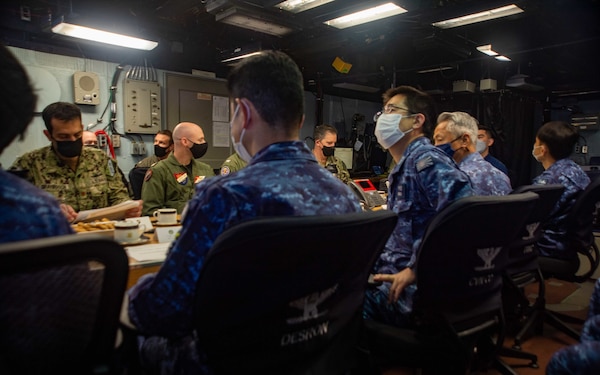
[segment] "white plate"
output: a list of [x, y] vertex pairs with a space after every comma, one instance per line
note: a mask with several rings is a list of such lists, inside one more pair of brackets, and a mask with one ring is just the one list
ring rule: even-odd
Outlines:
[[129, 242], [121, 242], [119, 243], [123, 246], [130, 246], [144, 244], [149, 242], [150, 240], [150, 238], [145, 236], [141, 236], [138, 240]]
[[74, 232], [79, 235], [98, 234], [112, 238], [114, 238], [114, 229], [108, 229], [104, 230], [94, 230], [90, 231]]
[[158, 221], [153, 223], [153, 226], [157, 227], [161, 227], [174, 226], [181, 225], [181, 221], [179, 220], [178, 219], [176, 223], [168, 224], [166, 224], [158, 223]]

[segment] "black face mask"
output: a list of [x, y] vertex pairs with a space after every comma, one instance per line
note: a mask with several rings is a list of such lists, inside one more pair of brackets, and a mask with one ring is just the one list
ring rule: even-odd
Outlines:
[[331, 147], [323, 146], [322, 150], [324, 155], [324, 156], [329, 157], [334, 155], [335, 147]]
[[158, 145], [154, 145], [154, 155], [160, 158], [164, 157], [167, 153], [168, 146], [167, 148], [162, 147]]
[[83, 145], [82, 138], [78, 138], [77, 140], [73, 141], [56, 141], [56, 151], [61, 155], [68, 158], [79, 156], [81, 153]]
[[194, 143], [190, 150], [192, 153], [194, 159], [196, 159], [200, 158], [206, 154], [208, 148], [208, 144], [206, 141], [205, 143], [197, 144], [199, 143]]

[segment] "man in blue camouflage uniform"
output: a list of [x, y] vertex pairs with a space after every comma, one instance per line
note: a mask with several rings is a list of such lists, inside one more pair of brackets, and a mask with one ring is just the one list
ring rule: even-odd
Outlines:
[[143, 215], [151, 216], [157, 210], [161, 208], [175, 208], [178, 214], [182, 213], [185, 206], [194, 194], [196, 185], [204, 179], [215, 175], [211, 166], [198, 160], [205, 154], [208, 148], [208, 144], [205, 139], [203, 131], [199, 125], [191, 122], [182, 122], [173, 129], [174, 150], [167, 158], [155, 164], [146, 172], [141, 192], [141, 197], [143, 201]]
[[[73, 233], [73, 230], [59, 207], [59, 203], [54, 197], [19, 177], [0, 169], [0, 213], [0, 243], [47, 237]], [[24, 69], [5, 46], [0, 45], [0, 59], [3, 70], [3, 79], [0, 83], [0, 111], [3, 122], [3, 129], [0, 133], [0, 153], [14, 140], [17, 135], [22, 135], [33, 117], [36, 101], [34, 90]]]
[[[444, 112], [438, 116], [437, 123], [433, 137], [435, 146], [439, 147], [457, 162], [460, 169], [466, 173], [469, 177], [476, 195], [488, 196], [497, 195], [505, 195], [510, 193], [512, 189], [508, 176], [488, 162], [476, 151], [477, 133], [477, 122], [473, 117], [466, 113], [462, 112]], [[458, 147], [456, 150], [452, 147]]]
[[128, 316], [123, 317], [124, 323], [130, 321], [145, 337], [141, 340], [140, 351], [142, 364], [150, 373], [173, 374], [201, 374], [209, 371], [202, 363], [202, 353], [197, 350], [193, 334], [193, 313], [195, 288], [204, 260], [218, 236], [232, 226], [259, 216], [295, 216], [351, 213], [361, 211], [359, 203], [350, 189], [317, 163], [309, 148], [299, 140], [299, 132], [304, 119], [304, 94], [301, 73], [293, 61], [281, 52], [268, 51], [246, 59], [233, 68], [228, 79], [228, 89], [234, 100], [232, 110], [231, 134], [235, 149], [242, 159], [249, 161], [247, 166], [234, 174], [210, 178], [198, 184], [195, 195], [189, 203], [179, 236], [171, 246], [167, 258], [158, 273], [142, 277], [128, 292]]
[[588, 316], [581, 333], [580, 343], [563, 348], [557, 351], [551, 358], [546, 368], [546, 375], [595, 375], [600, 374], [600, 279], [598, 279], [591, 297]]
[[568, 123], [560, 121], [552, 121], [543, 125], [537, 132], [532, 154], [535, 159], [542, 164], [545, 171], [533, 180], [533, 184], [561, 184], [566, 188], [550, 215], [550, 220], [543, 225], [542, 235], [536, 246], [540, 253], [540, 262], [543, 262], [543, 257], [559, 258], [576, 261], [578, 255], [573, 251], [568, 250], [565, 235], [566, 231], [565, 224], [565, 219], [573, 206], [580, 192], [584, 190], [590, 182], [589, 177], [576, 163], [569, 158], [579, 138], [576, 128]]
[[380, 286], [367, 291], [363, 317], [402, 327], [409, 325], [409, 316], [412, 309], [412, 298], [416, 287], [414, 270], [418, 249], [427, 225], [436, 214], [450, 203], [460, 198], [474, 195], [468, 176], [458, 168], [453, 160], [440, 149], [431, 145], [430, 138], [433, 128], [432, 121], [436, 119], [433, 101], [427, 94], [409, 86], [400, 86], [389, 90], [383, 95], [385, 106], [382, 114], [378, 117], [375, 132], [378, 141], [384, 149], [388, 149], [397, 164], [389, 176], [388, 209], [398, 213], [399, 219], [396, 227], [374, 267], [374, 280], [383, 282]]
[[507, 175], [509, 175], [508, 169], [504, 163], [490, 154], [489, 149], [494, 143], [494, 139], [490, 128], [480, 124], [478, 126], [478, 137], [477, 150], [485, 160], [501, 171]]
[[[118, 169], [115, 162], [101, 150], [89, 147], [83, 148], [82, 142], [83, 128], [80, 108], [71, 103], [57, 102], [49, 105], [43, 110], [42, 115], [46, 128], [44, 132], [51, 145], [24, 154], [14, 162], [13, 168], [26, 170], [30, 182], [53, 195], [67, 207], [69, 220], [73, 219], [78, 211], [108, 207], [121, 203], [130, 199], [127, 187], [123, 184], [123, 178]], [[125, 213], [125, 217], [135, 217], [141, 214], [141, 201], [139, 206], [129, 210]]]

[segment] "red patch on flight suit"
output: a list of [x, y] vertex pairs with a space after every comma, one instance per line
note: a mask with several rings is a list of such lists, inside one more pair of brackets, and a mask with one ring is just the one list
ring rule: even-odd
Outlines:
[[188, 179], [187, 177], [187, 173], [185, 172], [181, 172], [179, 173], [175, 173], [173, 174], [178, 184], [182, 185], [186, 185]]
[[196, 176], [194, 180], [194, 184], [196, 184], [205, 179], [206, 176]]
[[148, 169], [146, 173], [145, 172], [144, 181], [149, 181], [151, 178], [153, 173], [151, 169]]

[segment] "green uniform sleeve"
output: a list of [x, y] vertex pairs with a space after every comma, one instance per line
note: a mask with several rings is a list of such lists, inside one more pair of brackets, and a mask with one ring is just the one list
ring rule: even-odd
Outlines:
[[109, 190], [108, 192], [109, 206], [111, 206], [130, 200], [129, 190], [125, 185], [123, 180], [123, 176], [115, 161], [110, 158], [107, 163], [107, 175]]
[[165, 187], [163, 182], [164, 178], [160, 169], [156, 169], [152, 167], [147, 170], [142, 186], [141, 197], [143, 201], [143, 206], [142, 215], [147, 216], [152, 216], [153, 212], [160, 208], [164, 208]]

